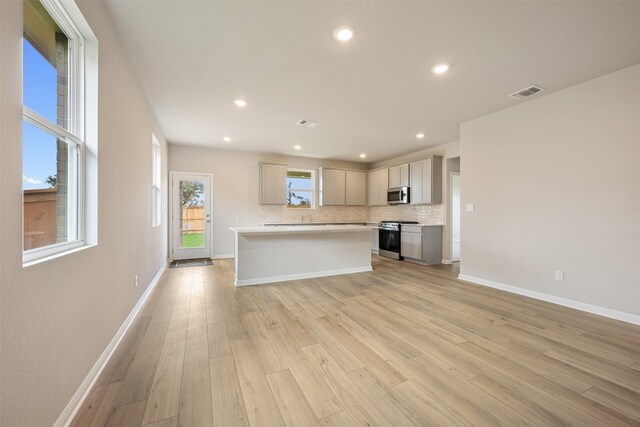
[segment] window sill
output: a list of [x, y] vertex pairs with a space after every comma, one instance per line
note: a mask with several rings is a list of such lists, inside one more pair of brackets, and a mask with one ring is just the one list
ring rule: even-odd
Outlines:
[[39, 264], [50, 261], [69, 255], [89, 249], [97, 246], [97, 244], [92, 244], [90, 245], [84, 245], [67, 250], [63, 251], [36, 259], [25, 262], [23, 260], [23, 268], [30, 267]]

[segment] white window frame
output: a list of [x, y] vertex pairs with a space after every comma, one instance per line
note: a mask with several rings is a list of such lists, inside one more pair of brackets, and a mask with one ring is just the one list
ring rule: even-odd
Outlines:
[[162, 221], [162, 180], [161, 176], [162, 166], [162, 148], [160, 143], [154, 134], [152, 134], [152, 227], [160, 226]]
[[[310, 189], [305, 189], [291, 188], [291, 191], [312, 192], [313, 195], [312, 202], [309, 208], [303, 208], [306, 210], [312, 210], [316, 208], [317, 204], [316, 178], [316, 170], [311, 170], [299, 168], [292, 167], [287, 169], [287, 179], [289, 171], [296, 172], [307, 172], [311, 174], [312, 188]], [[292, 207], [287, 203], [287, 209], [302, 209], [300, 208], [296, 208]], [[287, 193], [289, 190], [287, 186]]]
[[85, 160], [86, 154], [85, 125], [86, 116], [85, 87], [85, 39], [78, 27], [59, 0], [40, 0], [41, 4], [68, 38], [68, 73], [68, 130], [62, 127], [23, 105], [23, 120], [57, 139], [64, 140], [69, 146], [69, 152], [75, 151], [77, 156], [70, 156], [68, 194], [77, 196], [69, 198], [68, 212], [74, 212], [68, 215], [67, 229], [69, 234], [69, 241], [23, 251], [23, 261], [24, 265], [61, 254], [73, 251], [85, 245], [85, 188], [86, 176], [85, 172], [86, 164]]

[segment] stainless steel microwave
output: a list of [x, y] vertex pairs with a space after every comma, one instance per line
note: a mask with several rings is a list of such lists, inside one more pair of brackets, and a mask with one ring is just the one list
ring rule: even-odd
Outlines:
[[410, 187], [398, 187], [394, 188], [389, 188], [387, 191], [387, 203], [391, 205], [400, 204], [408, 204], [410, 200], [410, 196], [409, 195], [410, 191]]

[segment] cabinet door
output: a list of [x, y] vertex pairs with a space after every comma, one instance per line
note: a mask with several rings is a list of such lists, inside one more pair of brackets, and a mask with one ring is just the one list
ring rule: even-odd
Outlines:
[[413, 233], [401, 232], [401, 237], [400, 241], [401, 241], [400, 255], [403, 257], [414, 258], [413, 253]]
[[423, 169], [424, 161], [414, 162], [410, 164], [410, 204], [421, 204], [425, 203], [423, 196], [424, 179], [423, 178]]
[[422, 233], [420, 232], [416, 233], [412, 232], [401, 232], [401, 256], [414, 259], [421, 260], [422, 258]]
[[346, 205], [357, 206], [366, 205], [366, 172], [346, 171]]
[[281, 165], [261, 164], [260, 189], [260, 203], [264, 205], [286, 205], [286, 179], [287, 169], [286, 165]]
[[377, 205], [379, 192], [378, 191], [378, 176], [379, 176], [378, 172], [368, 172], [367, 175], [367, 190], [368, 195], [367, 200], [369, 206]]
[[374, 171], [368, 173], [368, 205], [372, 206], [387, 205], [388, 172], [388, 169], [384, 169], [382, 170]]
[[402, 187], [409, 186], [409, 164], [404, 164], [400, 166], [399, 165], [400, 171], [400, 185], [398, 185]]
[[345, 205], [345, 170], [329, 169], [323, 169], [323, 205]]
[[412, 252], [412, 258], [420, 260], [422, 259], [422, 233], [413, 233], [411, 234], [412, 240], [411, 239]]
[[393, 188], [400, 187], [401, 185], [401, 168], [400, 166], [396, 166], [388, 169], [388, 184], [389, 188]]
[[388, 183], [389, 169], [384, 169], [379, 171], [378, 184], [378, 198], [377, 196], [378, 201], [377, 205], [387, 205], [387, 197]]
[[422, 199], [422, 203], [430, 204], [434, 202], [432, 199], [432, 188], [434, 184], [433, 175], [432, 159], [428, 159], [421, 162], [423, 171], [422, 173], [423, 177]]

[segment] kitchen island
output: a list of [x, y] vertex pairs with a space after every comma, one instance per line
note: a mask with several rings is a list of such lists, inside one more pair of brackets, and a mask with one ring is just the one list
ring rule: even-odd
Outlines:
[[234, 257], [235, 261], [235, 286], [253, 285], [308, 278], [371, 271], [371, 231], [378, 227], [362, 225], [300, 225], [294, 226], [260, 227], [230, 227], [235, 235]]

